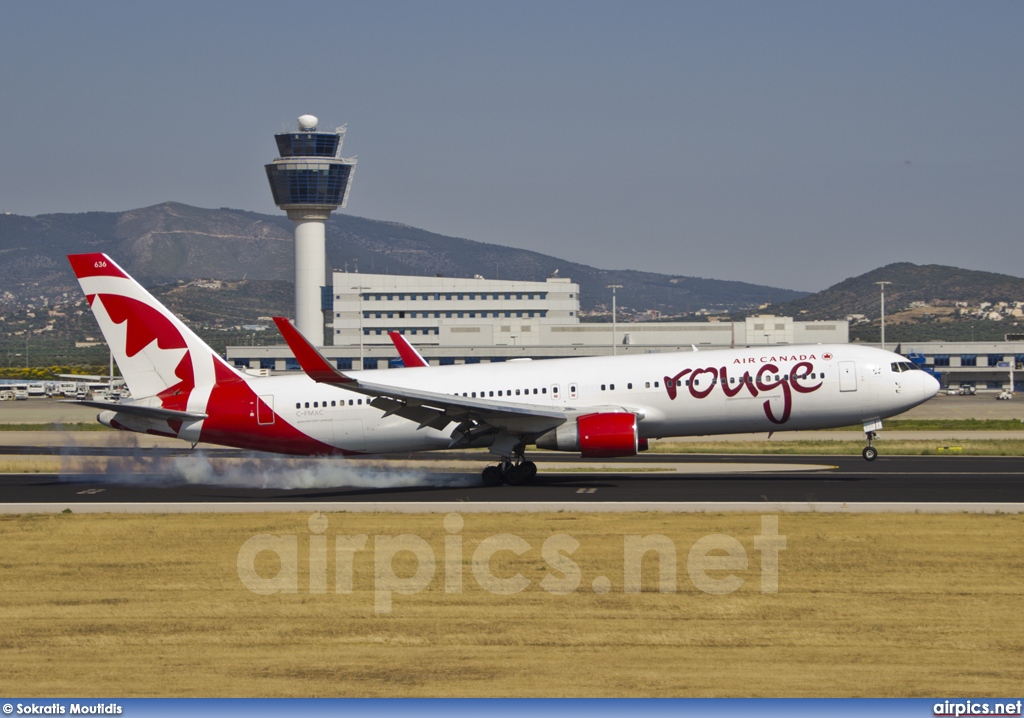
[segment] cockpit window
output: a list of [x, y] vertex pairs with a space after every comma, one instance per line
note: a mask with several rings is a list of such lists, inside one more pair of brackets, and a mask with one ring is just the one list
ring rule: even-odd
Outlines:
[[920, 367], [911, 362], [893, 362], [891, 365], [891, 370], [896, 373], [900, 373], [910, 371], [915, 371], [920, 370]]

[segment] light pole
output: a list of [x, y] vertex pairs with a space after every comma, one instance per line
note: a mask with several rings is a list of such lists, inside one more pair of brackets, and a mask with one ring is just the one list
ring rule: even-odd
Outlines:
[[616, 290], [624, 285], [612, 284], [605, 287], [611, 289], [613, 294], [612, 311], [612, 348], [613, 356], [617, 354], [616, 337], [616, 321], [617, 317], [616, 296]]
[[877, 281], [879, 282], [874, 282], [880, 286], [880, 310], [881, 332], [881, 349], [885, 351], [885, 285], [892, 283], [888, 281]]
[[358, 330], [360, 357], [359, 371], [365, 369], [364, 354], [363, 325], [363, 291], [369, 289], [369, 287], [358, 286], [350, 288], [359, 291], [358, 318]]

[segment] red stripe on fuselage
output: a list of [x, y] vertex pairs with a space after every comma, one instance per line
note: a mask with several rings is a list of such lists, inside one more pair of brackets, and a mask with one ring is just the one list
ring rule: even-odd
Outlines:
[[211, 393], [206, 412], [208, 416], [203, 423], [200, 440], [206, 442], [253, 450], [305, 456], [346, 455], [361, 453], [337, 448], [306, 435], [275, 414], [273, 424], [259, 424], [257, 418], [261, 414], [269, 417], [273, 412], [247, 383], [218, 363], [215, 367], [217, 382]]

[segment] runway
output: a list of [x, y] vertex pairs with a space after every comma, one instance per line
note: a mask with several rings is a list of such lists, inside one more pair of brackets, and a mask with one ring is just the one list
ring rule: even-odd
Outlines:
[[[257, 474], [240, 481], [238, 470], [227, 477], [190, 477], [152, 470], [160, 461], [186, 455], [188, 451], [146, 449], [146, 463], [132, 473], [0, 474], [0, 504], [59, 504], [71, 507], [96, 503], [146, 503], [243, 502], [257, 505], [283, 502], [312, 503], [503, 502], [656, 504], [662, 502], [763, 503], [965, 503], [1024, 504], [1024, 460], [1010, 457], [881, 457], [872, 464], [851, 456], [742, 456], [657, 454], [600, 462], [599, 469], [570, 455], [538, 452], [530, 455], [541, 465], [541, 474], [533, 485], [484, 487], [477, 473], [489, 458], [479, 453], [403, 456], [404, 465], [391, 471], [387, 462], [322, 460], [318, 475], [299, 486], [289, 488], [287, 463], [275, 470], [275, 481], [265, 481]], [[61, 451], [81, 456], [138, 456], [138, 449], [72, 447]], [[289, 460], [273, 457], [240, 468], [252, 474]], [[243, 452], [216, 450], [204, 454], [209, 459], [239, 459]], [[40, 453], [39, 447], [3, 447], [0, 454]]]

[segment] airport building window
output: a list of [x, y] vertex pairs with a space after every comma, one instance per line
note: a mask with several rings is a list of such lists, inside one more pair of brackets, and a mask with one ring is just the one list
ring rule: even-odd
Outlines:
[[934, 366], [946, 367], [950, 366], [950, 356], [942, 354], [936, 354], [934, 357]]
[[977, 366], [977, 356], [972, 354], [962, 354], [961, 357], [961, 366]]
[[988, 354], [988, 366], [993, 367], [998, 366], [999, 363], [1004, 361], [1004, 355], [1000, 354]]

